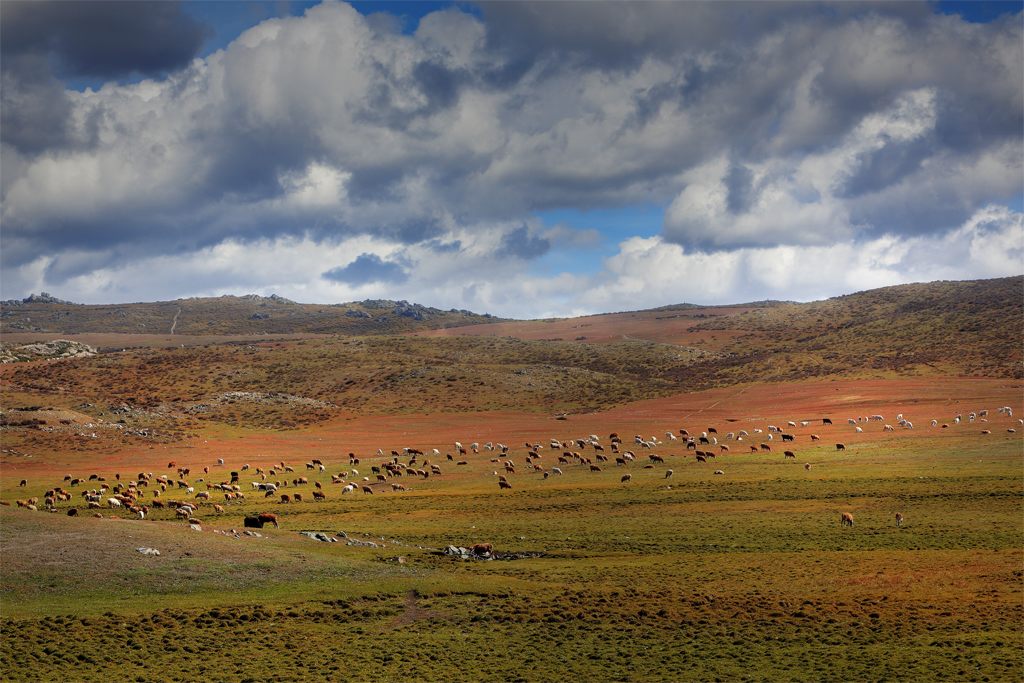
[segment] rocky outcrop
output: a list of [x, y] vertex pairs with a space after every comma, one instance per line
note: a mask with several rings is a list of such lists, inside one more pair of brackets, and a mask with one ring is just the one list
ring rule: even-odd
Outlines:
[[78, 342], [66, 340], [55, 340], [47, 342], [41, 342], [17, 346], [8, 344], [0, 344], [0, 363], [10, 363], [36, 360], [87, 357], [96, 355], [97, 351], [94, 347]]

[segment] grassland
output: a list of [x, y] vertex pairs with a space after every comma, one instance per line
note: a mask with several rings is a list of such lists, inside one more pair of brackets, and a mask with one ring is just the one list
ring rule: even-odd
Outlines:
[[[1017, 279], [884, 290], [816, 304], [667, 309], [563, 321], [500, 322], [423, 333], [434, 322], [401, 315], [403, 326], [368, 336], [257, 332], [249, 336], [91, 333], [98, 357], [8, 364], [0, 372], [0, 680], [278, 681], [829, 680], [1020, 681], [1024, 676], [1024, 512], [1020, 330], [1024, 316]], [[171, 508], [151, 507], [144, 521], [123, 510], [86, 510], [81, 490], [136, 479], [140, 471], [175, 476], [179, 466], [198, 494], [240, 470], [245, 500], [200, 502], [201, 531], [190, 530]], [[578, 445], [538, 450], [548, 477], [526, 465], [527, 445], [599, 435], [607, 449], [611, 430], [620, 433], [639, 458], [621, 467]], [[406, 446], [423, 449], [442, 474], [377, 480], [374, 470]], [[698, 434], [714, 425], [728, 450], [705, 464], [665, 432]], [[493, 542], [498, 560], [458, 560], [437, 549]], [[257, 511], [280, 514], [282, 528], [241, 535], [242, 518]], [[14, 504], [66, 486], [76, 498], [36, 512]], [[454, 441], [509, 443], [511, 453], [456, 453]], [[883, 421], [846, 423], [875, 413], [914, 420], [915, 429], [883, 430]], [[283, 486], [269, 499], [253, 489], [257, 467]], [[297, 533], [306, 529], [377, 544], [321, 543]], [[157, 499], [149, 486], [143, 501], [197, 500], [174, 485]], [[230, 305], [272, 310], [297, 304], [241, 298]], [[577, 450], [600, 468], [556, 462], [562, 450]], [[795, 442], [767, 441], [768, 425], [782, 425]], [[330, 475], [375, 490], [343, 494]], [[633, 445], [633, 435], [663, 440], [650, 451]], [[237, 313], [225, 314], [211, 330], [229, 329]], [[320, 482], [327, 500], [312, 503], [313, 482]], [[280, 493], [303, 495], [301, 503], [279, 503]], [[855, 527], [840, 527], [843, 511], [855, 515]], [[325, 462], [326, 472], [305, 467], [314, 457]], [[510, 479], [512, 490], [498, 489], [498, 473]], [[160, 556], [140, 555], [138, 547], [158, 548]], [[725, 438], [747, 429], [745, 441]]]
[[[563, 466], [564, 474], [543, 479], [539, 472], [510, 474], [514, 490], [498, 492], [490, 451], [468, 456], [464, 467], [441, 459], [442, 477], [401, 479], [409, 492], [343, 495], [325, 476], [306, 472], [300, 462], [316, 452], [331, 473], [352, 470], [342, 453], [358, 443], [361, 471], [384, 460], [369, 452], [370, 435], [328, 430], [278, 438], [262, 462], [292, 461], [298, 472], [323, 481], [328, 501], [285, 505], [252, 496], [219, 516], [205, 505], [202, 532], [191, 531], [168, 510], [154, 510], [145, 522], [105, 510], [102, 520], [0, 507], [3, 619], [0, 675], [6, 680], [37, 680], [40, 672], [73, 680], [111, 677], [147, 680], [303, 680], [329, 677], [341, 680], [550, 680], [573, 676], [593, 680], [1019, 680], [1022, 674], [1021, 442], [1009, 418], [993, 416], [983, 437], [977, 424], [884, 433], [876, 423], [863, 436], [838, 423], [821, 443], [808, 438], [821, 424], [795, 428], [798, 461], [735, 450], [704, 466], [676, 442], [657, 448], [667, 462], [646, 470], [643, 461], [626, 465], [634, 480], [620, 484], [621, 467]], [[881, 409], [908, 404], [923, 412], [999, 403], [1018, 390], [991, 382], [932, 389], [881, 381], [852, 395], [853, 381], [834, 393], [827, 384], [807, 385], [779, 394], [767, 385], [728, 400], [706, 393], [707, 409], [682, 423], [693, 430], [706, 423], [753, 428], [815, 405], [880, 405], [880, 389], [900, 398]], [[526, 421], [515, 435], [574, 434], [598, 425], [645, 434], [690, 407], [665, 401], [646, 405], [651, 418], [628, 422], [626, 409], [594, 415], [590, 424]], [[226, 440], [203, 449], [168, 451], [194, 465], [228, 453], [228, 463], [208, 476], [216, 482], [257, 444], [226, 449]], [[53, 455], [48, 469], [35, 470], [28, 488], [16, 487], [6, 466], [2, 498], [25, 497], [59, 481], [64, 462]], [[432, 549], [487, 541], [516, 559], [466, 562], [436, 554]], [[265, 529], [261, 538], [214, 533], [239, 528], [242, 514], [263, 510], [282, 514], [282, 529]], [[377, 541], [379, 548], [320, 543], [295, 533], [308, 528]], [[469, 423], [415, 433], [416, 445], [446, 447], [447, 429], [468, 430]], [[381, 447], [400, 448], [410, 437], [369, 428]], [[94, 470], [108, 478], [135, 463], [123, 456]], [[841, 511], [854, 512], [856, 527], [840, 528]], [[161, 548], [161, 557], [140, 556], [137, 545]], [[513, 446], [511, 456], [521, 471], [525, 448]], [[847, 440], [849, 451], [836, 453], [831, 441]], [[897, 510], [908, 520], [902, 529], [892, 523]], [[541, 461], [550, 469], [555, 453], [545, 450]]]

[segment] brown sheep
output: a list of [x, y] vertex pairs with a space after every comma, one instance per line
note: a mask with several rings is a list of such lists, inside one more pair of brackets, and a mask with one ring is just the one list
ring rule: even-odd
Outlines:
[[843, 512], [841, 516], [841, 526], [854, 526], [854, 518], [852, 513], [847, 512]]

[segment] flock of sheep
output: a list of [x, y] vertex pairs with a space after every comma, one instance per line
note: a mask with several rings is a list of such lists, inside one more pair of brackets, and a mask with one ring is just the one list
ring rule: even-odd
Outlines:
[[[397, 494], [411, 488], [395, 480], [405, 477], [424, 480], [444, 475], [440, 462], [452, 463], [457, 467], [470, 464], [469, 454], [488, 454], [500, 490], [513, 490], [513, 475], [523, 471], [547, 478], [564, 474], [563, 468], [578, 467], [600, 474], [607, 468], [627, 468], [634, 463], [644, 462], [643, 469], [655, 469], [667, 461], [654, 449], [681, 448], [693, 452], [693, 463], [704, 463], [729, 453], [731, 448], [747, 441], [751, 452], [770, 453], [777, 438], [781, 444], [794, 443], [798, 437], [785, 429], [811, 426], [812, 420], [788, 421], [782, 426], [772, 424], [720, 434], [714, 425], [692, 434], [686, 429], [664, 431], [665, 437], [634, 435], [629, 445], [615, 432], [608, 435], [606, 444], [597, 434], [566, 440], [552, 438], [546, 443], [525, 443], [522, 465], [517, 464], [508, 445], [494, 442], [463, 444], [457, 441], [453, 444], [455, 455], [433, 448], [428, 452], [408, 447], [385, 454], [384, 449], [377, 449], [377, 461], [365, 476], [359, 473], [360, 458], [349, 452], [347, 469], [330, 475], [330, 486], [337, 486], [341, 496], [361, 490], [365, 495], [389, 490]], [[203, 476], [190, 483], [191, 468], [169, 463], [167, 468], [176, 470], [176, 477], [139, 472], [133, 480], [124, 480], [116, 473], [112, 483], [96, 473], [84, 479], [66, 475], [62, 483], [45, 492], [41, 508], [57, 512], [59, 503], [71, 503], [66, 514], [76, 516], [81, 506], [101, 517], [100, 507], [145, 519], [152, 509], [174, 509], [175, 516], [197, 526], [196, 514], [206, 505], [217, 514], [225, 512], [225, 505], [246, 502], [246, 494], [287, 504], [328, 499], [321, 481], [296, 474], [294, 468], [283, 462], [271, 467], [256, 467], [245, 491], [240, 474], [251, 469], [247, 463], [220, 481], [209, 481], [211, 466], [203, 467]], [[931, 421], [931, 427], [947, 429], [958, 424], [988, 423], [988, 410], [955, 415], [950, 422]], [[882, 431], [896, 431], [880, 414], [847, 419], [855, 434], [861, 433], [873, 423], [882, 423]], [[315, 459], [305, 463], [306, 471], [327, 475], [325, 463]], [[40, 509], [38, 497], [15, 501], [18, 506], [32, 510]], [[913, 429], [913, 423], [901, 414], [894, 420], [902, 429]], [[621, 484], [630, 484], [634, 474], [626, 470], [619, 478]], [[853, 514], [842, 513], [842, 526], [853, 526]], [[998, 409], [998, 413], [1012, 419], [1012, 408], [1005, 406]], [[90, 486], [79, 491], [80, 504], [76, 505], [73, 489], [81, 485]], [[660, 481], [672, 478], [675, 470], [666, 467]], [[795, 451], [783, 448], [784, 458], [795, 460]], [[823, 428], [833, 424], [830, 418], [821, 418]], [[224, 466], [224, 459], [218, 459], [213, 471]], [[811, 442], [822, 439], [818, 434], [808, 434]], [[896, 513], [897, 526], [902, 525], [902, 514]], [[844, 443], [836, 443], [837, 450], [847, 450]], [[724, 471], [716, 468], [714, 475], [724, 475]], [[982, 429], [981, 434], [991, 434], [991, 429]], [[224, 502], [213, 502], [216, 495]]]

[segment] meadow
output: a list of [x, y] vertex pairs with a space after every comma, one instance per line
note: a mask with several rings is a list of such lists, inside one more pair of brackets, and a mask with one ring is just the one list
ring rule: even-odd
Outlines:
[[[0, 506], [0, 676], [3, 680], [1017, 680], [1024, 676], [1020, 426], [994, 408], [1020, 408], [1020, 386], [1011, 380], [877, 380], [770, 385], [769, 383], [639, 401], [558, 421], [545, 414], [505, 412], [340, 417], [295, 432], [207, 432], [205, 438], [141, 449], [124, 446], [101, 457], [79, 451], [4, 459], [0, 499], [12, 503], [60, 484], [64, 475], [134, 478], [139, 470], [174, 475], [167, 462], [192, 466], [191, 482], [226, 480], [228, 471], [250, 462], [253, 469], [241, 473], [246, 500], [216, 515], [208, 504], [199, 510], [203, 531], [192, 531], [171, 510], [152, 509], [146, 521], [103, 508], [99, 519], [83, 508], [78, 518], [63, 514], [71, 503], [58, 503], [55, 513]], [[607, 448], [609, 432], [617, 430], [637, 461], [592, 472], [586, 464], [562, 464], [563, 475], [550, 475], [559, 452], [540, 449], [540, 464], [549, 472], [527, 471], [525, 443], [599, 435]], [[343, 494], [328, 474], [360, 479], [405, 446], [423, 449], [444, 474], [391, 479], [372, 494]], [[279, 489], [303, 493], [305, 502], [284, 504], [251, 491], [255, 467], [294, 466], [276, 480], [305, 476], [322, 482], [328, 500], [309, 503], [312, 485]], [[724, 440], [724, 433], [807, 419], [794, 432], [796, 459], [784, 459], [777, 439], [771, 453], [750, 453], [749, 443]], [[707, 464], [664, 431], [686, 428], [693, 435], [715, 424], [724, 442], [731, 445]], [[493, 463], [496, 452], [464, 455], [465, 466], [443, 457], [457, 440], [505, 441], [511, 453]], [[899, 412], [915, 417], [915, 429], [884, 432], [880, 422], [864, 422], [862, 434], [846, 423], [847, 416]], [[435, 552], [446, 546], [491, 542], [499, 559], [461, 560]], [[281, 516], [281, 529], [263, 528], [258, 537], [230, 533], [242, 530], [242, 516], [265, 510]], [[377, 547], [318, 542], [298, 533], [308, 529], [375, 542]], [[632, 443], [633, 434], [659, 437], [663, 464]], [[516, 464], [511, 490], [498, 490], [496, 473], [507, 458]], [[951, 423], [955, 413], [989, 408], [988, 422]], [[324, 460], [326, 474], [304, 466], [312, 458]], [[839, 514], [855, 515], [855, 527], [844, 528]], [[135, 552], [144, 545], [161, 551], [157, 558]], [[820, 416], [832, 415], [835, 425], [821, 426]], [[393, 492], [389, 483], [401, 482], [409, 491]], [[348, 452], [361, 457], [353, 474]]]

